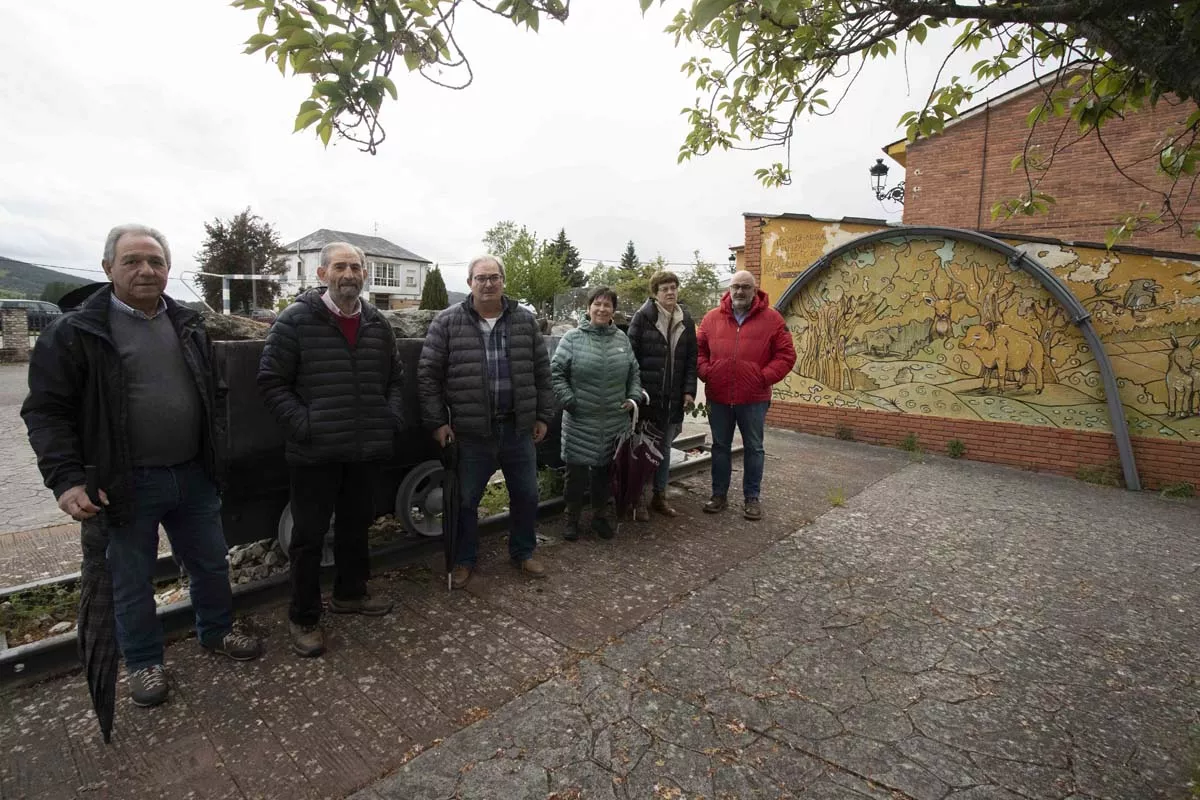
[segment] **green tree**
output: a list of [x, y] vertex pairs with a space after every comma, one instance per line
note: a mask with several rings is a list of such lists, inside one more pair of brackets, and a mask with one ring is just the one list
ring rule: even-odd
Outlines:
[[715, 264], [701, 260], [699, 251], [693, 251], [694, 263], [690, 271], [682, 278], [678, 296], [679, 302], [685, 305], [697, 321], [709, 310], [717, 306], [720, 296], [720, 281]]
[[439, 267], [435, 267], [426, 274], [419, 309], [438, 310], [445, 309], [449, 304], [448, 293]]
[[550, 243], [550, 250], [554, 257], [560, 262], [562, 275], [568, 287], [577, 288], [584, 286], [587, 280], [582, 268], [582, 263], [578, 249], [570, 242], [565, 233], [565, 229], [560, 229], [557, 238]]
[[638, 272], [640, 267], [640, 263], [633, 243], [631, 239], [627, 244], [627, 246], [620, 259], [620, 269], [627, 275], [631, 275]]
[[83, 283], [64, 281], [52, 281], [44, 286], [39, 298], [40, 300], [57, 303], [69, 292], [84, 285]]
[[555, 256], [549, 244], [541, 240], [524, 226], [518, 228], [513, 221], [502, 221], [486, 232], [483, 241], [489, 252], [501, 258], [505, 266], [506, 294], [532, 304], [541, 313], [549, 313], [555, 295], [568, 287], [562, 273], [561, 263]]
[[[200, 251], [195, 257], [202, 272], [221, 274], [283, 275], [288, 267], [282, 259], [282, 243], [275, 229], [248, 208], [226, 221], [216, 217], [211, 223], [205, 223], [206, 238]], [[230, 282], [231, 307], [234, 311], [258, 307], [272, 308], [280, 290], [278, 282], [271, 280], [234, 280]], [[196, 276], [193, 281], [210, 307], [219, 310], [223, 308], [222, 291], [222, 278]]]
[[[666, 29], [680, 42], [685, 39], [710, 51], [689, 60], [684, 68], [702, 96], [685, 112], [690, 126], [679, 154], [680, 161], [719, 149], [788, 146], [803, 114], [835, 114], [827, 97], [849, 94], [864, 62], [924, 45], [930, 30], [946, 28], [957, 34], [944, 57], [975, 50], [983, 54], [964, 77], [941, 70], [924, 103], [901, 118], [909, 137], [936, 135], [975, 96], [1015, 70], [1071, 68], [1070, 77], [1037, 95], [1029, 116], [1030, 126], [1057, 125], [1063, 130], [1051, 152], [1015, 163], [1027, 173], [1027, 192], [992, 210], [998, 215], [1039, 213], [1053, 200], [1038, 189], [1040, 167], [1082, 136], [1097, 136], [1106, 123], [1155, 104], [1200, 100], [1200, 0], [978, 0], [969, 4], [948, 0], [784, 0], [693, 0]], [[334, 132], [373, 153], [386, 136], [377, 116], [387, 94], [396, 100], [398, 89], [389, 76], [399, 64], [437, 83], [458, 88], [470, 83], [470, 65], [450, 30], [457, 13], [480, 9], [536, 31], [542, 18], [565, 22], [569, 0], [424, 0], [390, 4], [311, 0], [233, 0], [233, 5], [258, 13], [258, 32], [247, 40], [247, 52], [261, 52], [285, 74], [288, 68], [312, 81], [312, 94], [300, 105], [295, 130], [313, 127], [327, 145]], [[1180, 216], [1200, 175], [1200, 111], [1193, 111], [1184, 124], [1165, 131], [1144, 153], [1167, 177], [1160, 207], [1132, 211], [1113, 232], [1114, 240], [1151, 223], [1183, 225]], [[787, 184], [791, 174], [787, 159], [757, 170], [766, 184]], [[644, 13], [656, 0], [638, 0]]]

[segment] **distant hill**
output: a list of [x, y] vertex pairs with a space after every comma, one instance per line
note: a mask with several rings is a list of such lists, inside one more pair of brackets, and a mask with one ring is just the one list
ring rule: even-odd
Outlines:
[[467, 295], [466, 293], [455, 291], [448, 291], [447, 293], [449, 306], [461, 302], [466, 299]]
[[76, 276], [48, 269], [24, 262], [0, 256], [0, 290], [10, 296], [19, 295], [34, 299], [39, 298], [45, 286], [50, 283], [65, 283], [77, 286], [88, 282]]

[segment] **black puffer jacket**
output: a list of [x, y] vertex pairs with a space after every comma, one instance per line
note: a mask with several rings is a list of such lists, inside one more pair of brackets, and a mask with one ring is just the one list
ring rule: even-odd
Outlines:
[[[98, 487], [104, 489], [110, 502], [104, 512], [110, 526], [123, 526], [132, 521], [134, 503], [132, 480], [128, 409], [121, 358], [111, 335], [110, 322], [112, 285], [97, 291], [77, 309], [55, 320], [39, 337], [30, 361], [28, 377], [30, 391], [21, 411], [45, 484], [58, 497], [69, 488], [85, 485], [85, 465], [97, 466]], [[178, 335], [186, 363], [202, 401], [201, 451], [203, 464], [210, 478], [215, 476], [212, 442], [213, 375], [209, 345], [200, 315], [166, 297], [167, 312]]]
[[668, 342], [658, 327], [659, 309], [653, 298], [647, 300], [631, 319], [627, 333], [641, 370], [641, 387], [649, 396], [648, 418], [660, 424], [678, 424], [683, 422], [683, 395], [691, 395], [694, 399], [697, 389], [697, 341], [695, 324], [687, 310], [683, 309], [683, 328], [671, 358], [668, 358]]
[[306, 292], [281, 313], [269, 332], [259, 367], [258, 380], [266, 405], [287, 431], [286, 455], [289, 465], [306, 465], [391, 459], [395, 434], [403, 428], [402, 392], [403, 366], [398, 356], [394, 332], [380, 313], [364, 300], [356, 345], [352, 349], [321, 297], [324, 287]]
[[[426, 336], [418, 367], [418, 386], [423, 422], [430, 431], [450, 423], [458, 436], [482, 438], [492, 435], [492, 414], [485, 346], [479, 327], [481, 319], [473, 307], [473, 298], [469, 295], [465, 300], [442, 311], [433, 321]], [[505, 296], [504, 310], [497, 324], [507, 326], [508, 353], [517, 429], [531, 431], [536, 421], [551, 424], [555, 411], [547, 347], [533, 315]]]

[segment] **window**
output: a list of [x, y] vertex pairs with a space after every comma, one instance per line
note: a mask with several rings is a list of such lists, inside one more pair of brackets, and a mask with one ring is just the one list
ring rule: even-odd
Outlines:
[[400, 270], [399, 265], [383, 262], [372, 262], [372, 284], [379, 286], [385, 286], [396, 287], [400, 286]]
[[415, 288], [417, 284], [416, 276], [411, 274], [406, 277], [406, 286], [411, 288]]

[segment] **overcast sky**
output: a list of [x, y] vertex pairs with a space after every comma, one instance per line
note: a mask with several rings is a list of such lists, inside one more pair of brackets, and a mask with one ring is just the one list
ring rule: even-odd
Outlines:
[[[575, 0], [567, 25], [545, 24], [537, 35], [471, 8], [459, 16], [458, 37], [474, 68], [475, 82], [463, 92], [439, 88], [409, 73], [395, 74], [401, 100], [384, 108], [387, 140], [376, 157], [341, 142], [324, 149], [311, 132], [291, 133], [297, 107], [311, 88], [305, 78], [283, 77], [259, 56], [242, 56], [243, 41], [256, 30], [254, 15], [211, 0], [107, 0], [101, 3], [40, 0], [2, 3], [0, 109], [0, 255], [50, 265], [98, 270], [104, 235], [113, 224], [136, 220], [160, 228], [172, 243], [175, 277], [194, 268], [206, 221], [251, 207], [291, 241], [321, 227], [379, 235], [443, 265], [449, 289], [464, 289], [465, 261], [481, 250], [482, 233], [498, 220], [513, 219], [549, 239], [563, 226], [587, 262], [617, 260], [631, 238], [644, 261], [660, 253], [670, 262], [689, 262], [693, 251], [721, 264], [741, 238], [743, 211], [899, 218], [899, 209], [884, 209], [868, 191], [868, 170], [883, 145], [902, 136], [895, 123], [904, 111], [920, 104], [936, 66], [937, 53], [912, 51], [908, 82], [899, 59], [871, 66], [836, 116], [804, 122], [793, 146], [794, 185], [766, 190], [752, 172], [778, 158], [778, 153], [718, 153], [677, 166], [676, 155], [687, 128], [680, 112], [696, 95], [679, 68], [687, 56], [663, 30], [674, 10], [658, 7], [642, 18], [636, 0]], [[904, 176], [894, 163], [889, 183]]]

